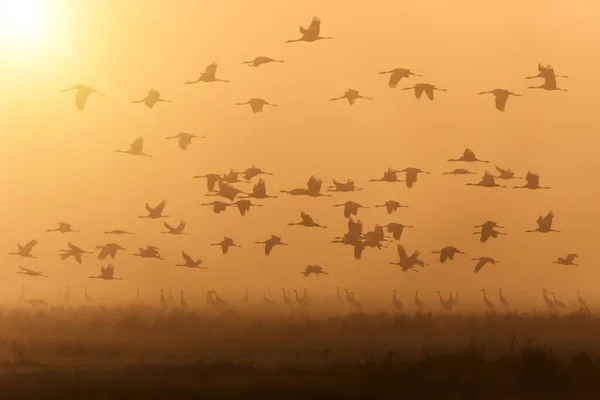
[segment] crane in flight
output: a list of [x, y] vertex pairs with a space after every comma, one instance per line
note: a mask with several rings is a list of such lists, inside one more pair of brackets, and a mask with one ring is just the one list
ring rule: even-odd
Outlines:
[[308, 277], [311, 273], [317, 275], [324, 274], [328, 274], [327, 272], [323, 271], [322, 267], [321, 267], [317, 265], [308, 265], [304, 271], [300, 272], [300, 274], [306, 276], [304, 277]]
[[251, 109], [253, 113], [259, 113], [263, 111], [265, 105], [274, 107], [278, 106], [267, 101], [263, 99], [259, 98], [251, 98], [247, 101], [242, 103], [242, 102], [235, 103], [234, 105], [250, 105]]
[[286, 43], [301, 42], [314, 42], [318, 40], [322, 40], [333, 39], [333, 37], [326, 37], [320, 36], [321, 23], [321, 19], [314, 15], [308, 28], [301, 27], [300, 25], [299, 30], [302, 35], [299, 39], [295, 39], [287, 40]]
[[57, 228], [53, 229], [47, 229], [46, 232], [52, 232], [54, 231], [64, 233], [74, 232], [79, 233], [79, 231], [73, 230], [71, 224], [63, 222], [59, 222], [58, 225], [59, 225]]
[[186, 150], [191, 143], [192, 143], [192, 139], [202, 139], [207, 137], [205, 136], [199, 136], [189, 133], [184, 132], [180, 132], [176, 135], [167, 137], [164, 139], [178, 139], [178, 145], [180, 149], [185, 150]]
[[413, 86], [404, 88], [401, 90], [414, 90], [414, 95], [417, 100], [421, 99], [424, 92], [431, 102], [434, 100], [434, 95], [435, 91], [447, 91], [446, 89], [438, 88], [434, 85], [426, 83], [422, 83], [417, 83]]
[[346, 99], [351, 106], [354, 105], [356, 100], [359, 99], [373, 100], [373, 98], [367, 97], [360, 95], [358, 90], [352, 89], [347, 89], [345, 93], [341, 96], [336, 98], [332, 98], [329, 100], [334, 101], [339, 100]]
[[411, 270], [418, 272], [418, 269], [415, 268], [415, 264], [416, 265], [423, 267], [427, 265], [426, 263], [419, 258], [420, 252], [416, 249], [410, 257], [407, 254], [403, 246], [399, 244], [397, 246], [397, 250], [399, 258], [399, 262], [392, 262], [389, 264], [400, 266], [404, 272]]
[[395, 89], [402, 78], [410, 78], [411, 76], [422, 77], [422, 75], [414, 74], [410, 69], [400, 68], [396, 68], [391, 70], [379, 72], [379, 74], [391, 74], [388, 83], [388, 87], [391, 89]]
[[185, 221], [183, 220], [175, 227], [172, 226], [166, 222], [163, 222], [164, 226], [168, 230], [160, 233], [167, 234], [171, 234], [176, 235], [187, 234], [183, 232], [183, 231], [187, 225]]
[[127, 250], [118, 244], [114, 243], [108, 243], [108, 244], [96, 246], [96, 249], [100, 249], [100, 251], [97, 257], [99, 260], [103, 260], [109, 257], [113, 259], [115, 258], [118, 250]]
[[489, 161], [483, 160], [478, 159], [475, 154], [471, 149], [467, 148], [466, 148], [460, 158], [454, 159], [449, 159], [446, 161], [452, 162], [456, 162], [460, 161], [465, 162], [476, 162], [489, 163]]
[[147, 94], [145, 98], [141, 99], [142, 100], [131, 101], [131, 103], [144, 103], [148, 108], [153, 109], [154, 105], [160, 102], [173, 102], [170, 100], [166, 100], [161, 98], [160, 94], [158, 91], [154, 89], [150, 89]]
[[151, 207], [147, 202], [145, 206], [148, 213], [148, 215], [144, 216], [138, 216], [138, 218], [144, 218], [157, 219], [159, 218], [170, 217], [166, 215], [161, 215], [164, 210], [164, 209], [167, 204], [167, 202], [163, 200], [157, 206], [153, 207]]
[[101, 267], [101, 275], [97, 276], [91, 276], [88, 278], [93, 278], [107, 280], [122, 280], [122, 278], [115, 278], [114, 275], [114, 267], [113, 265], [109, 263], [106, 267]]
[[509, 96], [521, 96], [521, 95], [509, 91], [505, 89], [495, 89], [485, 92], [481, 92], [477, 94], [493, 94], [495, 101], [495, 106], [498, 111], [504, 112], [505, 110], [507, 100]]
[[143, 149], [144, 143], [144, 138], [142, 137], [138, 137], [130, 144], [130, 148], [127, 150], [122, 150], [118, 149], [114, 151], [117, 152], [124, 153], [136, 156], [144, 156], [151, 157], [153, 156], [145, 153], [144, 153]]
[[184, 257], [185, 263], [181, 264], [177, 264], [174, 266], [181, 266], [190, 268], [194, 268], [207, 269], [206, 267], [201, 267], [200, 265], [204, 262], [200, 259], [194, 260], [184, 251], [181, 252], [183, 259]]
[[79, 111], [83, 111], [87, 102], [88, 98], [90, 94], [95, 93], [102, 96], [106, 95], [88, 86], [80, 84], [78, 84], [68, 88], [61, 90], [61, 92], [65, 92], [69, 91], [74, 90], [76, 91], [76, 95], [75, 100], [76, 107]]
[[447, 246], [437, 251], [432, 251], [432, 254], [440, 254], [439, 259], [440, 263], [444, 263], [448, 260], [453, 260], [455, 254], [467, 254], [452, 246]]
[[524, 232], [538, 232], [542, 233], [555, 232], [560, 232], [560, 230], [556, 230], [552, 229], [552, 225], [554, 216], [554, 214], [551, 210], [546, 216], [542, 216], [540, 215], [536, 221], [538, 226], [539, 227], [534, 230], [528, 230]]
[[328, 228], [315, 222], [314, 222], [313, 218], [307, 213], [303, 212], [302, 210], [300, 216], [302, 221], [294, 223], [290, 223], [287, 225], [292, 226], [300, 226], [309, 227]]
[[31, 269], [25, 268], [19, 265], [18, 268], [21, 270], [16, 273], [18, 273], [23, 274], [35, 277], [43, 277], [48, 278], [48, 276], [44, 275], [41, 271], [37, 270], [33, 270]]
[[221, 248], [222, 254], [224, 255], [228, 254], [229, 248], [232, 247], [242, 247], [234, 243], [232, 238], [227, 237], [223, 237], [222, 241], [218, 243], [213, 243], [209, 245], [214, 246], [220, 246]]
[[476, 264], [474, 269], [474, 273], [478, 273], [485, 265], [489, 263], [490, 264], [495, 265], [499, 262], [489, 257], [480, 257], [478, 258], [472, 258], [472, 260], [477, 261], [478, 261]]
[[33, 249], [38, 243], [36, 239], [33, 239], [24, 245], [18, 244], [17, 243], [18, 251], [13, 253], [9, 253], [9, 255], [19, 255], [26, 258], [36, 258], [31, 253]]
[[217, 78], [216, 74], [218, 66], [215, 62], [213, 62], [204, 68], [206, 69], [200, 74], [199, 78], [194, 81], [185, 82], [185, 84], [194, 84], [200, 82], [208, 83], [215, 82], [224, 82], [226, 83], [230, 81]]
[[579, 264], [574, 263], [574, 260], [579, 257], [578, 255], [574, 253], [570, 253], [565, 257], [558, 257], [556, 261], [552, 262], [554, 263], [563, 265], [567, 265], [579, 266]]
[[378, 208], [381, 207], [385, 207], [388, 214], [388, 215], [392, 215], [395, 212], [400, 208], [408, 208], [408, 206], [407, 205], [403, 205], [399, 202], [395, 200], [389, 200], [384, 203], [384, 204], [380, 205], [376, 205], [374, 206]]
[[264, 64], [271, 63], [285, 63], [285, 61], [281, 60], [272, 59], [272, 58], [264, 56], [259, 56], [251, 60], [242, 62], [242, 64], [246, 64], [250, 67], [258, 67]]
[[286, 246], [290, 244], [282, 242], [280, 237], [279, 236], [271, 235], [272, 236], [268, 239], [264, 241], [258, 241], [254, 243], [257, 244], [263, 244], [265, 245], [264, 250], [264, 252], [266, 256], [270, 255], [271, 252], [274, 247], [278, 245], [284, 245]]
[[529, 171], [526, 176], [525, 178], [527, 182], [525, 185], [521, 186], [516, 186], [512, 188], [524, 188], [533, 190], [540, 189], [550, 189], [550, 187], [544, 187], [540, 186], [539, 181], [539, 175], [530, 171]]

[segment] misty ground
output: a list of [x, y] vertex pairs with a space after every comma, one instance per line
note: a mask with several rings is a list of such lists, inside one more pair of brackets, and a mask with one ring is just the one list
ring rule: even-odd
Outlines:
[[0, 397], [5, 398], [183, 398], [202, 395], [214, 398], [317, 398], [384, 399], [407, 395], [416, 398], [442, 397], [453, 399], [597, 398], [600, 393], [600, 317], [575, 313], [560, 316], [543, 314], [517, 315], [372, 314], [347, 313], [331, 316], [263, 309], [218, 312], [214, 310], [162, 311], [149, 308], [60, 307], [38, 310], [22, 307], [3, 307], [0, 316]]

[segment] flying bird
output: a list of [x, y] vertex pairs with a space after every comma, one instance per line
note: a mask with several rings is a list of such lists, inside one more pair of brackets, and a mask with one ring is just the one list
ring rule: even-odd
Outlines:
[[118, 230], [114, 230], [105, 232], [105, 234], [114, 234], [118, 235], [133, 234], [133, 233], [124, 230], [116, 229]]
[[399, 173], [403, 172], [405, 173], [406, 185], [408, 188], [412, 188], [415, 182], [416, 184], [417, 181], [418, 173], [431, 174], [430, 172], [424, 171], [418, 168], [409, 167], [402, 170], [396, 171], [394, 172]]
[[253, 203], [249, 200], [245, 199], [241, 199], [231, 204], [231, 206], [233, 206], [237, 207], [238, 211], [241, 216], [245, 216], [247, 212], [249, 212], [252, 206], [253, 207], [260, 207], [264, 206], [260, 204], [255, 204]]
[[515, 176], [515, 173], [510, 169], [504, 169], [497, 166], [495, 166], [496, 169], [499, 173], [499, 175], [494, 178], [501, 179], [507, 179], [505, 180], [512, 179], [522, 179], [520, 178]]
[[317, 275], [324, 274], [328, 274], [327, 272], [323, 271], [322, 267], [321, 267], [317, 265], [308, 265], [305, 270], [305, 271], [300, 272], [300, 274], [306, 276], [304, 277], [308, 277], [311, 273]]
[[417, 100], [421, 99], [423, 93], [425, 93], [429, 100], [434, 101], [434, 91], [448, 91], [445, 89], [438, 88], [432, 84], [424, 83], [417, 83], [413, 86], [404, 88], [401, 90], [414, 90], [414, 95]]
[[201, 175], [197, 175], [192, 177], [193, 179], [206, 178], [207, 180], [207, 188], [208, 192], [214, 192], [215, 190], [215, 186], [218, 182], [222, 180], [222, 177], [218, 174], [212, 173], [208, 173], [210, 174]]
[[458, 161], [467, 162], [478, 162], [489, 163], [489, 161], [483, 160], [478, 159], [475, 154], [471, 149], [467, 148], [466, 148], [462, 155], [459, 158], [455, 159], [449, 159], [446, 161], [454, 162]]
[[224, 236], [222, 241], [218, 243], [213, 243], [209, 245], [214, 246], [220, 246], [221, 248], [222, 254], [224, 255], [228, 254], [228, 252], [230, 247], [242, 247], [234, 243], [233, 239]]
[[521, 95], [509, 91], [505, 89], [495, 89], [485, 92], [481, 92], [477, 94], [493, 94], [495, 99], [495, 106], [498, 111], [504, 112], [507, 100], [509, 96], [521, 96]]
[[32, 270], [27, 268], [25, 268], [19, 265], [18, 268], [21, 270], [16, 273], [18, 273], [36, 277], [38, 276], [47, 278], [46, 274], [45, 276], [41, 271]]
[[302, 188], [298, 188], [290, 190], [283, 190], [279, 192], [286, 193], [294, 196], [303, 195], [314, 197], [318, 197], [322, 196], [331, 197], [331, 195], [321, 193], [322, 183], [323, 183], [322, 179], [318, 179], [314, 175], [309, 178], [306, 185], [307, 187], [306, 189]]
[[75, 232], [77, 233], [80, 231], [73, 230], [71, 224], [63, 222], [59, 222], [58, 227], [54, 229], [47, 229], [46, 232], [51, 232], [55, 231], [63, 233]]
[[422, 75], [415, 74], [408, 69], [402, 68], [396, 68], [389, 71], [378, 72], [381, 74], [390, 74], [389, 82], [388, 83], [388, 88], [395, 89], [402, 78], [409, 78], [412, 76], [422, 77]]
[[539, 232], [543, 233], [554, 232], [560, 232], [560, 230], [556, 230], [552, 229], [552, 224], [554, 216], [554, 214], [551, 210], [546, 216], [539, 216], [536, 222], [537, 222], [538, 228], [534, 230], [528, 230], [524, 232]]
[[316, 223], [310, 215], [302, 211], [300, 215], [301, 217], [301, 221], [296, 223], [290, 223], [287, 225], [292, 226], [298, 226], [311, 227], [328, 228], [326, 227]]
[[385, 171], [384, 172], [382, 178], [378, 179], [370, 179], [370, 181], [375, 182], [387, 182], [391, 183], [400, 182], [405, 182], [398, 178], [396, 171], [392, 168], [390, 167]]
[[564, 265], [568, 265], [579, 266], [579, 264], [575, 264], [574, 261], [578, 256], [577, 254], [571, 253], [564, 257], [558, 257], [556, 261], [552, 262], [554, 263]]
[[259, 175], [275, 175], [272, 173], [263, 171], [261, 168], [257, 167], [253, 164], [251, 167], [240, 173], [241, 174], [243, 175], [244, 179], [248, 181]]
[[130, 148], [127, 150], [122, 150], [118, 149], [114, 151], [128, 154], [136, 156], [145, 156], [152, 157], [152, 155], [147, 154], [143, 152], [144, 138], [142, 137], [138, 137], [130, 144]]
[[478, 258], [472, 258], [472, 260], [478, 261], [475, 266], [474, 271], [474, 273], [478, 273], [483, 267], [484, 266], [489, 263], [493, 265], [495, 265], [499, 262], [489, 257], [480, 257]]
[[122, 280], [122, 278], [115, 278], [114, 275], [114, 267], [113, 265], [109, 263], [106, 267], [101, 267], [101, 275], [97, 276], [91, 276], [88, 278], [94, 278], [106, 280]]
[[392, 233], [393, 238], [397, 241], [401, 238], [404, 228], [413, 228], [413, 226], [404, 225], [400, 223], [389, 223], [386, 225], [381, 226], [385, 228], [387, 228], [388, 233]]
[[146, 97], [140, 100], [135, 101], [131, 101], [131, 103], [144, 103], [148, 108], [153, 109], [153, 108], [156, 103], [163, 102], [171, 102], [173, 101], [163, 99], [160, 97], [160, 93], [154, 89], [150, 89]]
[[186, 222], [182, 220], [178, 225], [178, 226], [174, 227], [167, 223], [168, 222], [163, 222], [163, 224], [167, 230], [167, 231], [160, 233], [167, 234], [171, 234], [176, 235], [187, 234], [182, 231], [184, 230], [186, 226]]
[[290, 245], [282, 242], [280, 237], [273, 235], [272, 234], [270, 238], [266, 240], [261, 242], [259, 241], [255, 242], [255, 244], [264, 244], [265, 246], [264, 251], [267, 256], [269, 255], [274, 247], [278, 245]]
[[144, 216], [138, 216], [138, 218], [145, 218], [156, 219], [166, 217], [170, 217], [167, 215], [162, 215], [162, 213], [164, 209], [167, 204], [167, 202], [163, 200], [157, 206], [153, 207], [151, 207], [147, 202], [145, 205], [148, 215]]
[[206, 136], [199, 136], [189, 133], [183, 132], [181, 132], [174, 136], [167, 137], [164, 139], [178, 139], [178, 144], [180, 149], [184, 150], [188, 149], [187, 148], [191, 143], [193, 138], [206, 138]]
[[433, 251], [432, 254], [440, 253], [439, 259], [440, 263], [444, 263], [448, 260], [453, 260], [455, 254], [466, 254], [452, 246], [447, 246], [437, 251]]
[[261, 65], [269, 63], [285, 63], [285, 61], [281, 60], [276, 60], [269, 57], [263, 56], [259, 56], [254, 59], [250, 61], [245, 61], [241, 64], [247, 64], [251, 67], [258, 67]]
[[100, 251], [97, 257], [99, 260], [103, 260], [109, 257], [113, 260], [115, 258], [118, 250], [127, 250], [118, 244], [114, 243], [109, 243], [104, 245], [96, 246], [96, 249], [100, 249]]
[[449, 175], [447, 174], [457, 175], [461, 175], [478, 174], [475, 172], [473, 172], [466, 169], [457, 168], [452, 171], [447, 172], [443, 172], [443, 174]]
[[408, 206], [400, 204], [398, 201], [393, 200], [389, 200], [384, 203], [385, 204], [379, 205], [374, 206], [377, 207], [385, 207], [388, 214], [388, 215], [392, 215], [395, 212], [400, 208], [408, 208]]
[[78, 84], [66, 89], [61, 90], [61, 92], [64, 92], [72, 90], [76, 90], [76, 106], [79, 111], [83, 111], [87, 102], [88, 98], [91, 93], [95, 93], [100, 95], [105, 96], [105, 95], [90, 87], [82, 84]]
[[194, 81], [185, 82], [185, 84], [194, 84], [200, 82], [210, 83], [213, 82], [228, 82], [230, 81], [217, 78], [216, 75], [218, 65], [214, 62], [207, 66], [206, 65], [204, 72], [202, 72], [199, 78]]
[[477, 183], [466, 183], [465, 185], [473, 186], [488, 187], [488, 188], [493, 187], [505, 187], [495, 182], [495, 180], [494, 176], [487, 171], [486, 170], [481, 180]]
[[241, 102], [236, 103], [233, 105], [250, 105], [251, 109], [253, 113], [258, 113], [262, 112], [265, 105], [276, 107], [277, 105], [270, 103], [267, 101], [263, 99], [259, 98], [250, 98], [249, 100], [243, 103]]
[[233, 204], [223, 202], [221, 201], [214, 201], [210, 203], [204, 203], [200, 205], [205, 206], [212, 206], [213, 211], [215, 214], [219, 214], [225, 211], [227, 207], [227, 206], [231, 206]]
[[287, 40], [286, 43], [301, 42], [314, 42], [318, 40], [333, 39], [333, 37], [324, 37], [320, 36], [321, 21], [319, 17], [313, 16], [311, 23], [308, 29], [301, 26], [299, 28], [302, 37], [298, 39]]
[[541, 77], [542, 78], [546, 79], [550, 79], [558, 77], [564, 78], [568, 78], [568, 76], [564, 76], [556, 75], [552, 66], [552, 65], [548, 64], [545, 66], [540, 63], [538, 63], [538, 74], [534, 76], [530, 76], [525, 78], [526, 79], [533, 79]]
[[527, 182], [524, 186], [516, 186], [512, 188], [523, 188], [535, 190], [538, 189], [550, 189], [550, 187], [544, 187], [540, 186], [539, 181], [539, 175], [531, 172], [529, 171], [526, 176], [525, 178]]
[[334, 192], [348, 192], [361, 191], [362, 189], [363, 188], [356, 187], [354, 181], [350, 179], [349, 179], [345, 182], [339, 182], [334, 179], [333, 180], [333, 184], [332, 186], [328, 186], [329, 191]]
[[21, 244], [17, 244], [18, 250], [18, 252], [10, 253], [8, 254], [11, 255], [19, 255], [23, 257], [30, 258], [36, 258], [31, 254], [32, 250], [38, 243], [36, 239], [29, 241], [28, 243], [23, 246]]
[[399, 262], [392, 262], [389, 264], [400, 266], [404, 272], [410, 270], [419, 271], [414, 267], [417, 265], [422, 267], [428, 264], [418, 258], [420, 254], [419, 250], [415, 250], [411, 256], [409, 257], [406, 252], [402, 245], [398, 244], [397, 246], [397, 250], [399, 258]]
[[148, 246], [145, 248], [139, 248], [139, 253], [135, 253], [132, 255], [137, 256], [143, 258], [154, 258], [161, 259], [162, 261], [163, 257], [160, 254], [157, 247], [153, 246]]
[[352, 215], [357, 215], [359, 207], [360, 208], [370, 208], [368, 207], [362, 206], [362, 205], [353, 201], [346, 201], [345, 203], [332, 205], [335, 207], [344, 207], [343, 213], [344, 217], [348, 218]]
[[181, 252], [183, 259], [184, 257], [185, 263], [181, 264], [177, 264], [174, 266], [182, 266], [190, 268], [195, 268], [208, 269], [205, 267], [201, 267], [202, 262], [204, 262], [200, 259], [195, 260], [191, 258], [188, 254], [183, 251]]
[[352, 89], [347, 89], [345, 93], [341, 96], [336, 98], [332, 98], [329, 100], [334, 101], [343, 99], [347, 99], [349, 103], [352, 107], [357, 99], [362, 99], [373, 100], [373, 99], [369, 97], [365, 97], [359, 94], [359, 91]]

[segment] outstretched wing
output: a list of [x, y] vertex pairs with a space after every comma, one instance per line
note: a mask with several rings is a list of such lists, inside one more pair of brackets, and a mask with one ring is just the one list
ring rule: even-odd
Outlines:
[[[321, 21], [319, 17], [315, 16], [313, 16], [311, 23], [307, 31], [307, 33], [312, 34], [310, 35], [318, 36], [320, 32]], [[302, 32], [303, 34], [306, 32]]]
[[24, 251], [28, 253], [34, 248], [37, 244], [38, 243], [36, 239], [34, 239], [27, 243], [23, 248]]
[[166, 222], [163, 222], [164, 225], [166, 229], [167, 229], [172, 232], [173, 230], [174, 232], [175, 228], [171, 226], [171, 225]]
[[217, 69], [218, 65], [214, 62], [213, 61], [210, 65], [206, 66], [204, 73], [204, 75], [215, 76], [216, 74]]
[[23, 271], [30, 273], [34, 273], [36, 272], [30, 269], [26, 268], [25, 268], [19, 265], [18, 268], [19, 268]]
[[402, 264], [408, 261], [408, 257], [406, 252], [403, 246], [399, 244], [397, 246], [397, 250], [400, 261]]
[[194, 261], [188, 254], [183, 251], [182, 252], [182, 256], [186, 262], [187, 263], [193, 264], [194, 262]]
[[167, 203], [164, 200], [160, 202], [159, 205], [156, 206], [154, 210], [159, 214], [161, 214], [165, 207]]
[[143, 151], [143, 147], [144, 141], [143, 137], [138, 137], [132, 142], [130, 146], [132, 152], [141, 152]]
[[308, 214], [302, 211], [301, 214], [301, 218], [303, 222], [307, 224], [311, 224], [314, 223], [314, 222], [311, 216]]

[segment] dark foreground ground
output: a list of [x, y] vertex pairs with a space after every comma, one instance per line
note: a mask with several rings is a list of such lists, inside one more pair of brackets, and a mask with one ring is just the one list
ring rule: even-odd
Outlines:
[[358, 364], [329, 364], [325, 362], [319, 366], [290, 365], [271, 368], [220, 361], [179, 365], [147, 365], [107, 367], [52, 367], [28, 363], [3, 364], [0, 374], [0, 398], [5, 399], [174, 399], [197, 398], [224, 399], [391, 399], [405, 398], [418, 399], [600, 399], [600, 363], [582, 352], [570, 358], [556, 358], [550, 349], [539, 347], [523, 348], [516, 356], [486, 361], [477, 349], [469, 349], [462, 354], [448, 355], [423, 355], [420, 360], [397, 360], [393, 351], [378, 361], [374, 358]]

